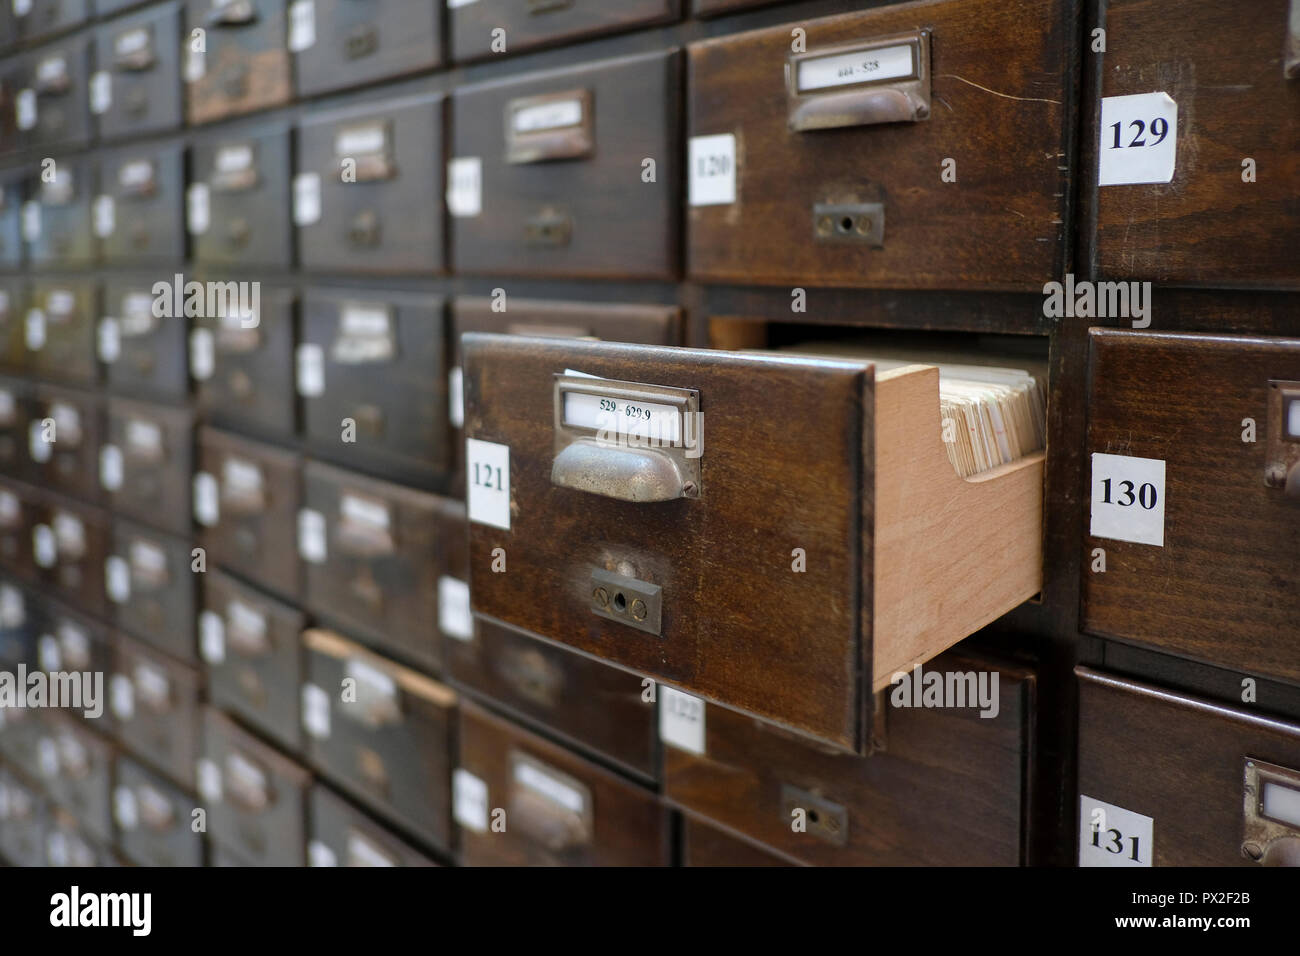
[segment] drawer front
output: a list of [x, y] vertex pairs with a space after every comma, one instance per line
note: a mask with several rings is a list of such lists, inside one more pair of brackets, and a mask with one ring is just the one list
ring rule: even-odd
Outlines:
[[311, 834], [307, 850], [309, 866], [386, 867], [423, 867], [438, 866], [436, 862], [395, 835], [322, 785], [316, 784], [312, 789], [310, 797]]
[[37, 659], [36, 642], [37, 636], [45, 625], [45, 613], [41, 602], [35, 594], [19, 584], [16, 578], [8, 574], [0, 574], [0, 660], [8, 669], [16, 669], [19, 664], [29, 664]]
[[683, 817], [681, 828], [682, 838], [681, 865], [693, 867], [745, 867], [790, 866], [789, 862], [769, 851], [737, 837], [706, 821], [687, 815]]
[[95, 39], [95, 75], [92, 88], [91, 110], [96, 114], [100, 138], [110, 140], [178, 129], [183, 121], [181, 71], [182, 50], [189, 45], [182, 39], [180, 6], [175, 2], [156, 5], [139, 14], [103, 23], [97, 29]]
[[52, 562], [41, 566], [41, 581], [61, 599], [90, 614], [102, 617], [107, 616], [109, 609], [106, 594], [104, 563], [109, 553], [112, 538], [111, 523], [107, 513], [64, 498], [53, 499], [52, 495], [44, 510], [42, 523], [48, 531], [33, 531], [33, 548], [38, 534], [43, 538], [42, 548], [54, 551]]
[[[27, 191], [27, 177], [24, 171], [0, 171], [0, 269], [18, 269], [23, 264], [22, 210]], [[0, 99], [4, 92], [0, 87]]]
[[659, 767], [654, 702], [645, 698], [649, 695], [648, 680], [503, 626], [481, 619], [467, 638], [444, 632], [443, 651], [447, 675], [459, 686], [508, 708], [510, 712], [535, 723], [644, 777], [655, 779]]
[[1143, 644], [1236, 670], [1300, 683], [1300, 649], [1292, 639], [1300, 612], [1300, 571], [1294, 558], [1300, 548], [1300, 409], [1300, 340], [1092, 330], [1091, 345], [1088, 446], [1091, 464], [1088, 485], [1080, 490], [1092, 503], [1083, 574], [1083, 624], [1089, 632]]
[[[0, 484], [0, 562], [5, 570], [28, 581], [35, 580], [40, 571], [34, 559], [34, 529], [45, 522], [45, 502], [32, 487], [3, 480]], [[49, 538], [48, 533], [42, 544], [47, 552]]]
[[323, 375], [298, 377], [306, 434], [316, 452], [341, 464], [355, 464], [400, 481], [428, 483], [434, 471], [441, 477], [447, 470], [449, 461], [443, 300], [438, 297], [372, 292], [313, 290], [305, 294], [300, 368], [321, 368]]
[[312, 25], [291, 23], [290, 47], [296, 51], [294, 66], [298, 93], [304, 97], [434, 68], [441, 63], [440, 5], [422, 0], [388, 0], [382, 4], [362, 2], [313, 2], [306, 3], [300, 16]]
[[[50, 599], [41, 599], [34, 660], [35, 665], [48, 674], [59, 672], [77, 672], [110, 675], [114, 669], [108, 628], [98, 621]], [[111, 737], [115, 732], [115, 723], [108, 697], [108, 679], [105, 675], [102, 691], [88, 706], [67, 708], [63, 711], [77, 724]]]
[[29, 448], [30, 440], [30, 422], [34, 407], [31, 386], [22, 379], [0, 376], [0, 472], [9, 477], [25, 481], [33, 481], [33, 471]]
[[[309, 118], [299, 127], [298, 174], [295, 180], [294, 209], [302, 265], [305, 269], [374, 273], [435, 273], [443, 271], [443, 226], [441, 202], [429, 209], [429, 190], [438, 190], [442, 181], [443, 98], [433, 100], [371, 103], [359, 108]], [[422, 208], [421, 215], [411, 216], [412, 208]]]
[[204, 748], [197, 772], [199, 795], [209, 809], [211, 839], [234, 851], [254, 866], [303, 866], [305, 861], [307, 797], [312, 779], [308, 772], [255, 738], [213, 708], [204, 709]]
[[48, 793], [57, 804], [74, 815], [84, 829], [95, 838], [110, 841], [112, 837], [112, 772], [117, 750], [113, 744], [75, 719], [51, 716], [39, 746], [40, 759]]
[[292, 262], [289, 180], [291, 174], [288, 130], [281, 124], [251, 128], [243, 127], [204, 139], [192, 146], [192, 182], [187, 191], [187, 222], [195, 261], [208, 265], [234, 265], [287, 269]]
[[450, 778], [455, 729], [456, 695], [447, 687], [362, 649], [330, 632], [312, 630], [304, 634], [308, 679], [302, 695], [304, 730], [309, 760], [327, 779], [389, 821], [442, 850], [450, 847]]
[[[680, 56], [665, 51], [532, 76], [525, 80], [461, 89], [453, 99], [453, 138], [447, 188], [454, 269], [463, 273], [668, 279], [678, 272], [678, 141]], [[654, 182], [642, 182], [644, 159], [654, 159]]]
[[1078, 817], [1079, 865], [1180, 866], [1295, 865], [1300, 858], [1300, 818], [1294, 810], [1300, 786], [1300, 726], [1243, 709], [1214, 703], [1110, 674], [1079, 668]]
[[[459, 765], [455, 777], [456, 809], [462, 863], [468, 866], [655, 866], [671, 864], [669, 815], [652, 792], [644, 790], [570, 752], [467, 703], [461, 703]], [[509, 822], [504, 829], [492, 825], [503, 818]]]
[[26, 86], [35, 94], [35, 122], [26, 130], [24, 143], [28, 149], [41, 150], [53, 147], [76, 148], [89, 144], [92, 133], [91, 117], [88, 98], [90, 33], [83, 33], [50, 46], [40, 48], [28, 54]]
[[222, 427], [283, 440], [294, 435], [297, 425], [297, 405], [294, 384], [295, 325], [291, 294], [282, 290], [261, 289], [257, 325], [245, 328], [238, 317], [194, 319], [190, 340], [190, 371], [197, 384], [197, 403], [203, 420]]
[[95, 386], [100, 376], [96, 347], [97, 287], [95, 283], [78, 279], [67, 281], [43, 281], [32, 284], [31, 304], [24, 325], [29, 368], [39, 378], [81, 386]]
[[[945, 655], [906, 675], [908, 680], [884, 692], [886, 748], [868, 757], [832, 753], [736, 713], [669, 693], [660, 698], [661, 719], [670, 730], [664, 745], [664, 794], [676, 805], [717, 822], [800, 861], [816, 865], [1017, 866], [1023, 862], [1024, 770], [1030, 758], [1034, 682], [1030, 673], [1002, 668], [982, 659]], [[944, 689], [943, 706], [923, 706], [934, 685]], [[692, 723], [703, 713], [703, 728]]]
[[101, 399], [93, 393], [38, 384], [34, 390], [32, 422], [29, 426], [28, 450], [36, 480], [41, 485], [92, 504], [101, 501], [101, 490], [98, 478], [101, 446], [104, 438], [104, 407]]
[[191, 530], [191, 475], [193, 468], [193, 414], [186, 408], [177, 408], [114, 398], [108, 401], [108, 445], [100, 454], [101, 482], [107, 490], [111, 509], [116, 513], [143, 521], [176, 535], [188, 535]]
[[114, 672], [109, 680], [109, 699], [117, 724], [119, 740], [134, 754], [165, 774], [174, 782], [190, 787], [194, 778], [195, 762], [199, 756], [201, 675], [194, 667], [180, 663], [164, 653], [119, 633], [115, 638]]
[[[474, 611], [734, 707], [793, 726], [854, 750], [869, 698], [862, 699], [857, 675], [871, 655], [860, 639], [870, 626], [870, 606], [863, 606], [863, 560], [869, 560], [872, 540], [860, 530], [871, 500], [859, 477], [870, 472], [872, 385], [870, 368], [735, 353], [508, 337], [464, 337], [466, 438], [507, 449], [469, 445], [466, 473], [470, 507], [470, 584]], [[707, 418], [707, 437], [671, 460], [683, 496], [664, 501], [627, 501], [552, 483], [557, 466], [569, 481], [570, 458], [556, 465], [555, 376], [568, 369], [617, 381], [691, 390], [666, 394], [668, 401], [697, 399]], [[673, 481], [656, 477], [670, 452], [641, 453], [629, 442], [613, 449], [607, 491], [621, 494], [620, 473], [657, 491]], [[652, 627], [652, 605], [657, 597], [661, 619], [657, 635], [631, 619], [634, 602], [648, 598], [644, 625]], [[791, 571], [793, 548], [817, 549], [804, 574]], [[756, 415], [766, 396], [784, 396], [780, 410]], [[494, 549], [504, 548], [508, 574], [493, 573]], [[508, 462], [508, 494], [492, 490], [505, 481], [493, 454]], [[687, 440], [693, 412], [689, 403], [679, 427]], [[694, 497], [686, 496], [696, 460], [700, 462]], [[817, 495], [791, 494], [791, 486], [819, 489]], [[769, 502], [761, 518], [754, 515], [754, 501]], [[621, 592], [627, 614], [613, 616]]]
[[115, 153], [101, 161], [99, 182], [100, 194], [95, 201], [94, 224], [104, 262], [110, 264], [139, 265], [181, 260], [184, 256], [186, 235], [184, 213], [183, 147], [178, 143]]
[[305, 604], [310, 610], [382, 650], [426, 670], [439, 668], [439, 580], [448, 573], [449, 544], [457, 530], [463, 528], [463, 506], [458, 502], [371, 479], [310, 461], [304, 465], [304, 514], [299, 523], [299, 553], [303, 560]]
[[26, 344], [26, 332], [29, 301], [26, 281], [13, 277], [0, 277], [0, 367], [8, 371], [23, 372], [29, 361]]
[[189, 0], [186, 6], [186, 36], [192, 36], [195, 29], [206, 29], [206, 50], [204, 54], [187, 53], [183, 70], [186, 86], [187, 115], [190, 123], [205, 123], [250, 112], [287, 104], [292, 98], [290, 54], [287, 45], [286, 0], [251, 0], [247, 3], [213, 3], [208, 0]]
[[112, 555], [106, 565], [103, 577], [109, 600], [115, 605], [114, 617], [117, 625], [137, 637], [183, 661], [195, 662], [196, 583], [192, 565], [191, 544], [185, 539], [162, 533], [119, 518], [114, 522]]
[[726, 14], [772, 4], [779, 0], [693, 0], [692, 9], [695, 16], [702, 18]]
[[300, 642], [305, 616], [294, 607], [269, 598], [220, 571], [210, 569], [204, 578], [203, 608], [198, 622], [200, 653], [203, 658], [210, 702], [244, 720], [292, 752], [302, 750], [299, 702], [304, 670]]
[[[688, 223], [689, 275], [708, 281], [770, 284], [940, 288], [1039, 289], [1063, 263], [1068, 176], [1066, 51], [1073, 33], [1063, 0], [934, 0], [784, 25], [690, 45], [689, 124], [692, 184]], [[791, 53], [793, 27], [806, 30], [806, 53]], [[852, 81], [877, 73], [890, 79]]]
[[626, 0], [616, 5], [580, 0], [478, 0], [468, 3], [448, 3], [449, 34], [454, 60], [463, 61], [516, 52], [547, 45], [558, 45], [600, 34], [632, 29], [674, 19], [679, 15], [680, 0]]
[[0, 755], [7, 765], [14, 767], [27, 779], [38, 782], [45, 788], [48, 783], [45, 777], [53, 775], [48, 747], [41, 747], [41, 740], [46, 734], [51, 719], [46, 711], [34, 708], [5, 707], [4, 735], [0, 739]]
[[[1300, 203], [1294, 185], [1300, 175], [1300, 80], [1285, 75], [1287, 41], [1297, 50], [1294, 5], [1287, 0], [1267, 0], [1252, 5], [1249, 21], [1229, 7], [1202, 3], [1181, 3], [1172, 17], [1167, 6], [1148, 0], [1109, 2], [1100, 24], [1106, 29], [1106, 51], [1096, 57], [1101, 97], [1164, 93], [1177, 105], [1172, 179], [1166, 183], [1102, 186], [1097, 190], [1096, 263], [1101, 275], [1172, 283], [1300, 288], [1293, 252], [1300, 235]], [[1095, 135], [1102, 163], [1115, 154], [1115, 135], [1124, 154], [1136, 153], [1138, 115], [1120, 111], [1099, 119]], [[1118, 133], [1110, 120], [1120, 116], [1129, 122]], [[1086, 171], [1091, 185], [1100, 181], [1099, 168]]]
[[25, 40], [32, 40], [56, 34], [86, 21], [90, 14], [90, 0], [30, 0], [30, 3], [17, 5], [13, 13], [13, 24], [16, 29], [15, 35]]
[[300, 459], [294, 454], [205, 427], [199, 434], [198, 473], [195, 478], [194, 519], [203, 527], [202, 540], [210, 561], [234, 571], [285, 598], [295, 599], [299, 592], [299, 563], [296, 542], [296, 524], [300, 501]]
[[109, 838], [95, 838], [75, 816], [52, 806], [44, 834], [44, 852], [43, 865], [54, 867], [115, 867], [120, 865], [115, 853], [108, 845]]
[[195, 867], [204, 865], [203, 836], [191, 830], [191, 814], [196, 802], [193, 797], [131, 759], [118, 758], [113, 801], [118, 847], [136, 865], [163, 867]]
[[43, 834], [46, 812], [46, 802], [37, 790], [22, 781], [18, 776], [7, 770], [0, 770], [0, 807], [4, 812], [0, 816], [0, 855], [13, 866], [44, 866], [44, 849]]
[[77, 267], [92, 265], [97, 259], [97, 243], [92, 230], [92, 204], [95, 191], [95, 171], [93, 163], [87, 159], [49, 158], [52, 165], [42, 164], [42, 179], [32, 201], [24, 206], [23, 232], [30, 264], [37, 266]]
[[106, 382], [111, 391], [122, 394], [137, 394], [160, 401], [181, 405], [187, 400], [189, 392], [188, 349], [189, 319], [180, 316], [170, 318], [153, 316], [153, 306], [157, 296], [151, 278], [130, 279], [111, 278], [105, 281], [98, 345], [99, 357], [104, 366]]

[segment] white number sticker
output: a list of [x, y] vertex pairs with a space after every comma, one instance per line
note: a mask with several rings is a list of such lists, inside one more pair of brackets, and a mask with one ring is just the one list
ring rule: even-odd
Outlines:
[[507, 530], [511, 528], [510, 493], [510, 451], [507, 445], [467, 438], [466, 453], [467, 507], [469, 520]]
[[311, 840], [308, 846], [308, 853], [309, 867], [338, 867], [337, 856], [328, 845], [318, 840]]
[[302, 691], [302, 724], [308, 734], [318, 739], [327, 739], [330, 735], [330, 704], [329, 695], [321, 688], [313, 684], [304, 684]]
[[199, 759], [196, 766], [196, 781], [198, 794], [209, 804], [218, 803], [222, 800], [223, 791], [221, 770], [215, 762], [209, 758], [204, 757]]
[[473, 637], [473, 627], [470, 606], [470, 593], [468, 585], [462, 581], [446, 575], [439, 578], [438, 594], [440, 630], [446, 635], [462, 641], [471, 641]]
[[317, 397], [325, 392], [325, 358], [322, 346], [314, 343], [304, 343], [298, 346], [296, 357], [296, 368], [297, 390], [302, 397]]
[[665, 743], [686, 751], [701, 755], [705, 753], [705, 706], [702, 700], [660, 684], [658, 688], [660, 738]]
[[134, 712], [134, 686], [129, 677], [123, 674], [114, 674], [110, 681], [110, 707], [114, 715], [120, 720], [127, 721], [132, 719]]
[[1106, 97], [1102, 99], [1099, 139], [1099, 186], [1130, 184], [1170, 183], [1175, 173], [1177, 133], [1177, 104], [1166, 92]]
[[463, 369], [457, 365], [448, 371], [448, 400], [449, 420], [453, 427], [459, 429], [464, 427]]
[[98, 329], [98, 354], [101, 361], [107, 364], [112, 364], [120, 357], [121, 347], [121, 328], [117, 319], [113, 317], [104, 317], [100, 322]]
[[1151, 867], [1153, 859], [1153, 818], [1080, 794], [1079, 867]]
[[288, 49], [292, 52], [301, 52], [313, 46], [316, 40], [314, 0], [296, 0], [289, 7], [289, 23]]
[[34, 243], [40, 240], [42, 232], [42, 212], [40, 203], [36, 200], [29, 200], [23, 204], [21, 214], [23, 240], [29, 243]]
[[190, 371], [193, 378], [198, 381], [204, 381], [211, 377], [215, 369], [215, 341], [213, 333], [210, 329], [201, 328], [193, 330], [190, 337], [189, 346]]
[[194, 183], [187, 189], [187, 227], [190, 234], [199, 235], [206, 233], [210, 225], [210, 192], [207, 183]]
[[1164, 546], [1165, 476], [1166, 464], [1163, 460], [1095, 453], [1092, 457], [1092, 494], [1090, 534], [1095, 537], [1159, 546]]
[[324, 564], [327, 558], [326, 518], [321, 512], [310, 509], [302, 509], [298, 516], [298, 544], [300, 556], [304, 560], [314, 564]]
[[296, 175], [293, 184], [293, 208], [295, 225], [300, 226], [312, 225], [321, 219], [321, 180], [319, 174], [314, 172], [307, 172]]
[[115, 208], [113, 196], [108, 195], [100, 195], [95, 198], [92, 208], [93, 231], [98, 238], [106, 238], [112, 235], [115, 230]]
[[93, 114], [103, 114], [111, 108], [112, 100], [112, 78], [109, 72], [101, 70], [92, 75], [89, 86], [90, 109]]
[[206, 472], [197, 472], [192, 480], [193, 510], [195, 521], [205, 527], [213, 527], [218, 524], [220, 515], [219, 494], [219, 485], [215, 476]]
[[210, 610], [205, 610], [199, 615], [200, 652], [206, 663], [213, 665], [219, 665], [225, 661], [225, 624], [220, 614]]
[[37, 123], [38, 116], [37, 107], [37, 98], [35, 89], [28, 88], [19, 91], [15, 98], [15, 107], [16, 125], [21, 130], [31, 130]]
[[99, 464], [100, 468], [100, 481], [103, 488], [110, 492], [116, 492], [122, 488], [124, 477], [124, 458], [120, 449], [115, 445], [105, 445], [101, 447]]
[[25, 325], [25, 344], [29, 351], [40, 351], [46, 343], [46, 317], [44, 311], [38, 308], [32, 308], [27, 313]]
[[116, 555], [107, 558], [105, 564], [105, 583], [107, 595], [114, 603], [123, 604], [129, 600], [131, 592], [131, 577], [130, 568], [126, 560], [120, 556]]
[[487, 832], [489, 819], [489, 792], [486, 782], [463, 768], [457, 768], [453, 775], [453, 806], [455, 819], [458, 824], [470, 830], [481, 833]]
[[736, 147], [734, 133], [690, 137], [689, 144], [689, 179], [688, 183], [689, 203], [692, 206], [730, 204], [736, 201]]
[[449, 160], [447, 170], [446, 203], [449, 214], [455, 217], [465, 218], [478, 216], [481, 212], [482, 204], [482, 165], [480, 157], [462, 157]]

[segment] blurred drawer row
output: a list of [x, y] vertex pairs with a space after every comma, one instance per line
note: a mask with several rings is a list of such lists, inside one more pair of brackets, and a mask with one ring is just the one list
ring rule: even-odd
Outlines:
[[[450, 97], [404, 88], [399, 97], [305, 111], [293, 149], [288, 118], [194, 134], [192, 141], [123, 148], [97, 169], [81, 158], [42, 155], [88, 142], [92, 126], [86, 99], [100, 89], [100, 124], [112, 130], [115, 111], [170, 114], [157, 128], [172, 129], [181, 121], [177, 84], [150, 93], [150, 70], [178, 60], [173, 46], [155, 60], [128, 42], [120, 80], [87, 83], [89, 37], [64, 42], [62, 52], [32, 53], [29, 84], [10, 96], [36, 152], [29, 167], [5, 174], [1, 262], [17, 263], [22, 225], [33, 263], [136, 262], [184, 254], [183, 213], [195, 261], [286, 268], [296, 260], [307, 270], [669, 279], [684, 273], [702, 281], [749, 284], [1036, 290], [1065, 271], [1073, 159], [1067, 111], [1075, 29], [1062, 0], [935, 0], [805, 21], [701, 41], [681, 50], [646, 53], [457, 88]], [[1287, 251], [1299, 228], [1289, 184], [1300, 131], [1292, 106], [1300, 91], [1280, 55], [1289, 29], [1287, 0], [1266, 0], [1252, 30], [1214, 3], [1180, 4], [1178, 56], [1170, 59], [1164, 22], [1144, 0], [1109, 5], [1102, 101], [1093, 105], [1097, 168], [1082, 172], [1096, 196], [1095, 260], [1103, 275], [1203, 284], [1297, 287]], [[208, 119], [289, 99], [288, 54], [280, 41], [253, 39], [285, 19], [261, 0], [203, 11], [210, 39], [203, 78], [190, 85], [191, 107]], [[456, 15], [498, 17], [481, 1], [456, 7]], [[363, 47], [375, 26], [340, 28]], [[553, 16], [618, 17], [566, 7]], [[1208, 86], [1194, 77], [1211, 74], [1240, 80]], [[171, 6], [137, 15], [179, 19]], [[1218, 142], [1212, 157], [1193, 146]]]
[[[120, 278], [104, 280], [77, 279], [0, 280], [0, 371], [65, 383], [79, 391], [0, 378], [0, 431], [20, 442], [19, 429], [37, 427], [55, 411], [78, 413], [69, 446], [38, 446], [0, 445], [0, 458], [9, 474], [54, 481], [62, 454], [44, 455], [58, 447], [85, 455], [56, 487], [95, 501], [92, 466], [102, 434], [119, 444], [131, 437], [114, 431], [113, 421], [154, 415], [164, 434], [181, 444], [189, 416], [184, 412], [101, 398], [85, 390], [102, 383], [113, 393], [177, 405], [193, 393], [197, 419], [283, 443], [300, 434], [313, 455], [409, 484], [438, 489], [456, 486], [462, 414], [458, 341], [462, 331], [491, 331], [550, 336], [603, 338], [668, 345], [681, 343], [684, 325], [677, 307], [460, 297], [447, 308], [442, 296], [364, 289], [308, 288], [298, 309], [290, 290], [245, 283]], [[159, 455], [152, 466], [182, 481], [187, 459]], [[224, 317], [185, 319], [188, 311]]]

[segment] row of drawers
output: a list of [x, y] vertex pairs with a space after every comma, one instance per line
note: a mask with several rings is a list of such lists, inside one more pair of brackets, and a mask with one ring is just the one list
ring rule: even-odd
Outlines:
[[[35, 163], [19, 175], [32, 178], [26, 199], [6, 203], [6, 250], [12, 262], [26, 209], [30, 254], [37, 263], [108, 261], [179, 256], [185, 247], [182, 192], [187, 192], [191, 252], [198, 262], [286, 267], [293, 262], [295, 222], [299, 262], [308, 269], [662, 279], [684, 274], [701, 281], [751, 284], [1036, 290], [1067, 270], [1073, 184], [1099, 182], [1092, 170], [1075, 170], [1066, 51], [1075, 32], [1060, 0], [958, 2], [937, 0], [790, 24], [691, 44], [686, 50], [645, 53], [456, 89], [450, 97], [423, 92], [302, 117], [294, 160], [287, 118], [194, 135], [186, 176], [182, 143], [127, 150], [103, 166], [98, 187], [88, 162], [54, 156], [53, 182], [37, 182]], [[1152, 24], [1143, 0], [1108, 5], [1102, 92], [1083, 154], [1124, 168], [1124, 150], [1166, 149], [1169, 180], [1083, 190], [1096, 215], [1094, 263], [1102, 275], [1185, 283], [1295, 287], [1296, 275], [1286, 251], [1297, 230], [1289, 171], [1300, 131], [1292, 106], [1300, 92], [1280, 61], [1288, 20], [1285, 0], [1266, 3], [1271, 32], [1235, 29], [1217, 4], [1186, 3], [1178, 63], [1164, 66], [1165, 23]], [[1165, 118], [1160, 143], [1114, 144], [1099, 126], [1108, 101], [1148, 93], [1183, 106]], [[1203, 70], [1224, 80], [1211, 89], [1180, 78]], [[1244, 117], [1277, 117], [1245, 130]], [[872, 75], [892, 63], [890, 80]]]

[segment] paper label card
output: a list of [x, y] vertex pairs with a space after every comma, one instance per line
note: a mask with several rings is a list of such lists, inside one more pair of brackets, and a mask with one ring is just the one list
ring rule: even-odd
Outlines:
[[1099, 186], [1131, 184], [1158, 184], [1171, 182], [1175, 173], [1177, 134], [1177, 104], [1166, 92], [1103, 97], [1099, 135]]
[[1153, 859], [1153, 818], [1080, 794], [1079, 853], [1078, 866], [1083, 867], [1151, 867]]
[[466, 449], [467, 508], [469, 520], [507, 530], [511, 528], [510, 495], [510, 451], [507, 445], [467, 438]]
[[689, 177], [688, 184], [689, 202], [691, 206], [730, 204], [736, 202], [736, 146], [734, 133], [690, 137], [689, 144]]
[[1159, 546], [1164, 546], [1165, 464], [1163, 460], [1095, 453], [1092, 457], [1092, 493], [1090, 534], [1095, 537]]
[[686, 751], [701, 755], [705, 753], [705, 706], [702, 700], [661, 684], [658, 688], [660, 737], [662, 742]]

